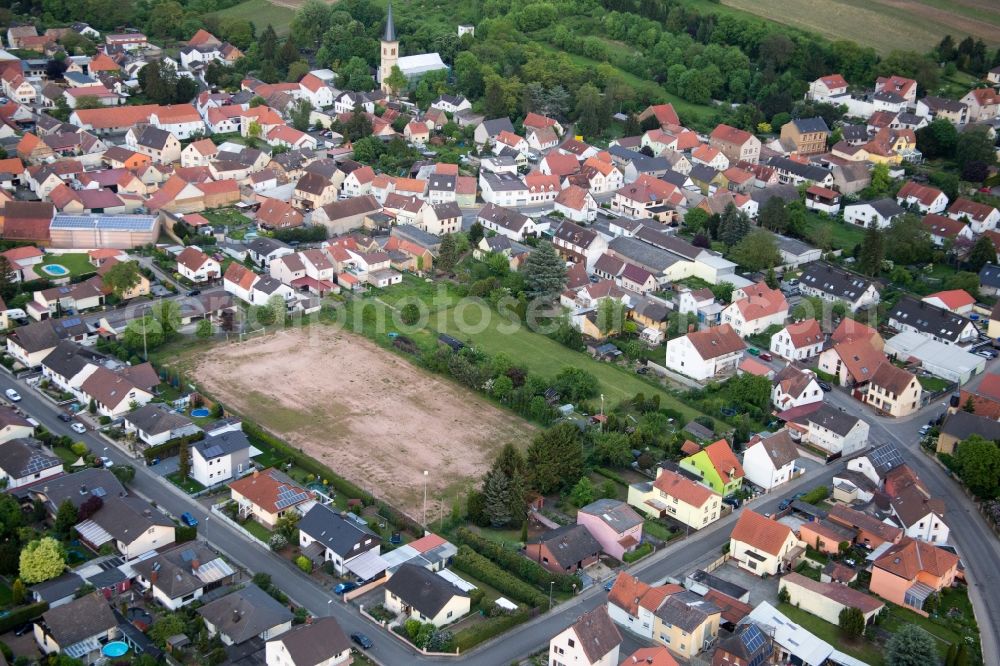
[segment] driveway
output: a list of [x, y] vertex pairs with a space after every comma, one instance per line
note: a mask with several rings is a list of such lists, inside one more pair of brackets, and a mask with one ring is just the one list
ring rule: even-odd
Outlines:
[[767, 601], [773, 605], [777, 604], [778, 583], [779, 579], [775, 577], [762, 578], [751, 574], [739, 568], [731, 559], [730, 561], [710, 573], [715, 576], [749, 590], [751, 602], [756, 605], [763, 601]]

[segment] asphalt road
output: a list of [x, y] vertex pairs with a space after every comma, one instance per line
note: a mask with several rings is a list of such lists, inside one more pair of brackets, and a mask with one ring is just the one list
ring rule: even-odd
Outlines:
[[[916, 414], [905, 419], [881, 418], [839, 389], [827, 394], [828, 401], [848, 412], [861, 415], [870, 423], [870, 442], [892, 442], [904, 452], [906, 460], [936, 498], [943, 499], [947, 508], [945, 520], [950, 529], [950, 541], [957, 549], [965, 566], [971, 599], [980, 629], [984, 662], [990, 666], [1000, 665], [1000, 593], [1000, 542], [959, 484], [951, 478], [946, 470], [919, 450], [919, 428], [945, 411], [940, 401], [934, 402]], [[970, 382], [969, 387], [977, 386], [982, 375]]]

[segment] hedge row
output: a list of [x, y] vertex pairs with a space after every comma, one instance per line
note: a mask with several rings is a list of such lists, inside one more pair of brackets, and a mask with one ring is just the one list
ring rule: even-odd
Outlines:
[[547, 597], [530, 585], [504, 570], [485, 557], [477, 553], [467, 545], [461, 545], [453, 561], [454, 568], [482, 581], [493, 587], [503, 594], [513, 599], [537, 608], [547, 606]]
[[285, 442], [266, 431], [253, 422], [243, 420], [243, 430], [251, 441], [255, 440], [265, 445], [279, 455], [288, 458], [296, 465], [320, 478], [328, 479], [331, 486], [338, 492], [351, 499], [360, 499], [366, 506], [375, 502], [373, 496], [352, 483], [333, 473], [329, 468], [290, 446]]
[[456, 538], [460, 543], [465, 544], [503, 569], [534, 585], [546, 588], [553, 580], [560, 591], [569, 593], [576, 589], [582, 589], [581, 579], [577, 575], [554, 574], [537, 563], [518, 553], [504, 548], [501, 544], [491, 541], [465, 528], [459, 528], [456, 532]]
[[652, 552], [653, 548], [652, 544], [647, 542], [642, 544], [634, 551], [624, 553], [623, 558], [624, 562], [631, 563], [646, 556]]
[[815, 505], [829, 497], [830, 491], [828, 487], [824, 485], [825, 486], [819, 486], [808, 492], [802, 496], [801, 501], [810, 504]]
[[48, 602], [40, 602], [12, 610], [7, 616], [0, 617], [0, 635], [18, 626], [35, 619], [42, 615], [49, 607]]
[[627, 487], [630, 485], [628, 481], [618, 473], [603, 467], [597, 467], [594, 471], [598, 474], [606, 478], [621, 484]]
[[151, 446], [144, 450], [143, 454], [147, 462], [151, 461], [154, 458], [164, 459], [179, 454], [181, 446], [187, 446], [194, 442], [204, 439], [204, 432], [199, 432], [194, 434], [173, 439], [159, 445]]
[[391, 523], [399, 528], [407, 530], [417, 537], [424, 533], [424, 528], [413, 519], [384, 502], [378, 501], [377, 506], [378, 514], [384, 517]]
[[488, 619], [467, 629], [458, 632], [453, 639], [454, 645], [462, 651], [468, 650], [475, 646], [507, 631], [513, 627], [530, 619], [531, 615], [530, 610], [523, 609], [508, 615], [503, 615]]

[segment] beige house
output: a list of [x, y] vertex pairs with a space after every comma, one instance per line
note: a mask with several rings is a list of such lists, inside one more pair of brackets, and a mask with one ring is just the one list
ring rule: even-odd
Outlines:
[[898, 418], [910, 415], [918, 410], [921, 406], [922, 387], [917, 378], [914, 374], [895, 366], [889, 362], [883, 362], [873, 374], [865, 396], [865, 402], [873, 407], [877, 412]]
[[699, 529], [717, 520], [720, 514], [721, 496], [709, 488], [693, 481], [672, 470], [659, 468], [654, 482], [641, 482], [630, 485], [628, 495], [628, 503], [647, 515], [655, 517], [669, 517], [695, 529]]
[[831, 582], [819, 582], [797, 573], [793, 572], [784, 575], [779, 584], [779, 590], [787, 590], [789, 597], [789, 603], [835, 625], [839, 624], [839, 614], [847, 608], [857, 608], [863, 613], [866, 625], [872, 623], [875, 617], [884, 607], [884, 603], [869, 595], [842, 584]]
[[266, 527], [273, 529], [279, 519], [289, 512], [295, 512], [298, 507], [314, 500], [315, 494], [296, 485], [289, 477], [275, 469], [267, 469], [244, 477], [229, 484], [232, 499], [237, 503], [240, 515], [252, 517]]
[[761, 141], [748, 132], [725, 124], [719, 124], [710, 135], [710, 146], [720, 151], [729, 159], [730, 163], [735, 163], [741, 161], [756, 164], [759, 160], [761, 148]]
[[351, 652], [352, 644], [336, 620], [329, 616], [315, 619], [312, 623], [299, 626], [266, 643], [265, 648], [265, 657], [267, 666], [346, 666], [352, 662]]
[[388, 610], [406, 618], [415, 619], [423, 623], [430, 623], [439, 628], [452, 623], [468, 614], [471, 608], [471, 602], [468, 594], [443, 577], [421, 566], [407, 563], [402, 565], [392, 576], [385, 585], [385, 606]]
[[684, 659], [691, 659], [704, 650], [708, 650], [718, 637], [721, 618], [721, 609], [713, 603], [690, 591], [683, 591], [667, 597], [654, 614], [655, 621], [653, 639]]
[[787, 525], [778, 522], [746, 508], [744, 509], [732, 531], [729, 546], [729, 556], [735, 560], [739, 566], [759, 576], [768, 575], [776, 575], [791, 568], [804, 549], [792, 530]]
[[8, 442], [14, 439], [19, 439], [31, 437], [34, 433], [34, 428], [26, 419], [9, 407], [0, 407], [0, 443]]
[[119, 637], [120, 633], [117, 620], [108, 603], [102, 595], [94, 592], [49, 610], [34, 625], [34, 636], [40, 650], [45, 654], [63, 654], [72, 655], [86, 663], [96, 663], [102, 659], [101, 649], [106, 643]]
[[150, 125], [131, 128], [126, 134], [125, 141], [128, 148], [136, 152], [149, 156], [154, 163], [169, 164], [181, 160], [182, 148], [180, 142], [172, 133]]

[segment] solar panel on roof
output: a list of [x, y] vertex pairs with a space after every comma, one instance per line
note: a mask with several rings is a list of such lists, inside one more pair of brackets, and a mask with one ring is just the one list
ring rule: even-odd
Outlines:
[[181, 553], [181, 557], [183, 561], [188, 562], [192, 561], [192, 560], [196, 559], [196, 553], [191, 549], [186, 549]]
[[68, 328], [80, 325], [83, 321], [78, 317], [74, 317], [66, 319], [60, 319], [59, 322], [64, 328]]
[[755, 625], [749, 624], [742, 634], [740, 638], [750, 654], [761, 648], [765, 642], [765, 638], [759, 628]]
[[283, 509], [308, 499], [309, 495], [305, 492], [293, 487], [282, 485], [278, 491], [278, 497], [275, 504], [278, 509]]
[[91, 489], [91, 495], [97, 497], [103, 497], [107, 495], [106, 490], [102, 487], [98, 487]]
[[23, 470], [27, 474], [32, 474], [37, 473], [54, 466], [54, 459], [39, 453], [35, 453], [31, 455]]

